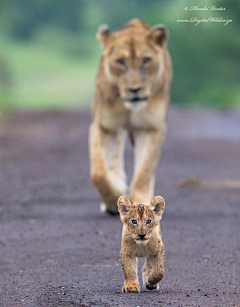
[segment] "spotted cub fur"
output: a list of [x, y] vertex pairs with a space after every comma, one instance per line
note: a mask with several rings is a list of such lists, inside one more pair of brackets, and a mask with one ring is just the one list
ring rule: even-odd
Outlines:
[[122, 291], [125, 292], [140, 292], [140, 287], [137, 275], [137, 257], [146, 257], [145, 263], [142, 269], [142, 274], [143, 284], [146, 289], [151, 290], [159, 288], [158, 284], [163, 278], [165, 273], [164, 266], [165, 251], [161, 233], [160, 222], [165, 206], [164, 199], [160, 196], [154, 197], [149, 204], [141, 204], [133, 203], [123, 196], [118, 199], [118, 209], [123, 226], [122, 233], [122, 239], [120, 257], [121, 255], [122, 266], [125, 282]]

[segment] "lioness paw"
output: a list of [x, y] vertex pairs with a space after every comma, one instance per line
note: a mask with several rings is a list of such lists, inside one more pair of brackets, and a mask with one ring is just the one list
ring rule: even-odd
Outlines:
[[117, 215], [119, 214], [119, 213], [116, 206], [116, 208], [108, 208], [105, 203], [101, 202], [103, 203], [100, 203], [100, 212], [105, 213], [105, 212], [109, 214], [110, 215], [114, 215], [112, 216]]
[[153, 285], [149, 284], [146, 284], [145, 286], [147, 290], [152, 290], [159, 289], [159, 285], [157, 284]]
[[105, 211], [106, 213], [107, 208], [106, 204], [102, 202], [100, 204], [100, 212], [104, 213]]
[[139, 284], [127, 284], [129, 285], [124, 285], [122, 289], [123, 294], [124, 293], [129, 292], [140, 292], [140, 288]]

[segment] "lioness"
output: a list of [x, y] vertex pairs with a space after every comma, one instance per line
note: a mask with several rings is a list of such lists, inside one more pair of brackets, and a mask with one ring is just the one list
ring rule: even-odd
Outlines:
[[154, 197], [149, 204], [134, 204], [125, 197], [121, 196], [118, 201], [118, 209], [120, 213], [120, 217], [123, 224], [121, 250], [120, 254], [125, 281], [122, 291], [125, 292], [140, 292], [140, 288], [137, 275], [137, 257], [146, 257], [146, 260], [142, 270], [143, 285], [149, 290], [158, 289], [158, 282], [161, 281], [165, 274], [164, 265], [164, 261], [165, 251], [161, 236], [160, 220], [164, 210], [165, 204], [164, 199], [159, 196]]
[[153, 196], [155, 180], [155, 171], [160, 154], [166, 131], [166, 116], [169, 102], [171, 77], [171, 60], [166, 47], [167, 31], [163, 25], [157, 25], [152, 27], [138, 19], [133, 19], [121, 29], [113, 32], [105, 24], [99, 27], [97, 37], [103, 43], [104, 49], [96, 82], [96, 88], [92, 108], [92, 120], [89, 139], [91, 170], [91, 177], [103, 201], [102, 209], [112, 214], [117, 213], [117, 200], [119, 196], [127, 194], [127, 186], [123, 160], [126, 132], [128, 131], [135, 146], [135, 154], [134, 173], [130, 188], [130, 199], [134, 202], [149, 202]]

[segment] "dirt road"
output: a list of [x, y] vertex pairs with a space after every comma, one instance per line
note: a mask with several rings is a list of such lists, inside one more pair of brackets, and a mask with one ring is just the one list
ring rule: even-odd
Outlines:
[[[90, 118], [89, 112], [47, 113], [17, 113], [10, 116], [0, 125], [0, 307], [21, 306], [39, 307], [56, 306], [182, 306], [221, 307], [240, 306], [240, 187], [238, 181], [218, 181], [227, 179], [240, 180], [240, 113], [231, 111], [227, 112], [198, 110], [171, 109], [168, 120], [169, 128], [160, 163], [157, 172], [156, 195], [162, 195], [166, 202], [166, 209], [161, 223], [166, 252], [166, 275], [161, 283], [159, 291], [145, 291], [135, 294], [122, 294], [123, 277], [119, 257], [121, 229], [120, 217], [113, 217], [99, 213], [99, 199], [89, 179], [88, 140], [88, 129]], [[126, 167], [129, 177], [132, 172], [132, 147], [127, 143], [126, 156]], [[206, 181], [188, 178], [193, 176]]]

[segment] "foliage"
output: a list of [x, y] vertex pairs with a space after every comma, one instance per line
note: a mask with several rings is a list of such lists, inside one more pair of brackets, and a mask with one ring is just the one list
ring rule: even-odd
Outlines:
[[[160, 23], [166, 24], [170, 31], [169, 49], [173, 60], [174, 76], [172, 91], [172, 101], [180, 103], [197, 103], [226, 107], [240, 105], [239, 68], [240, 40], [238, 39], [240, 27], [240, 2], [236, 0], [208, 0], [196, 1], [199, 7], [209, 6], [224, 7], [227, 11], [185, 11], [184, 8], [193, 5], [190, 0], [130, 0], [97, 0], [40, 0], [36, 1], [28, 0], [0, 0], [0, 20], [1, 24], [0, 41], [1, 46], [0, 55], [0, 98], [5, 104], [19, 107], [66, 106], [86, 105], [91, 99], [96, 71], [101, 52], [99, 44], [95, 39], [95, 34], [99, 24], [107, 23], [113, 30], [120, 27], [134, 17], [138, 17], [153, 25]], [[205, 18], [212, 17], [222, 17], [233, 20], [226, 27], [221, 23], [203, 23], [197, 26], [192, 23], [180, 23], [176, 20], [192, 18], [191, 17]]]

